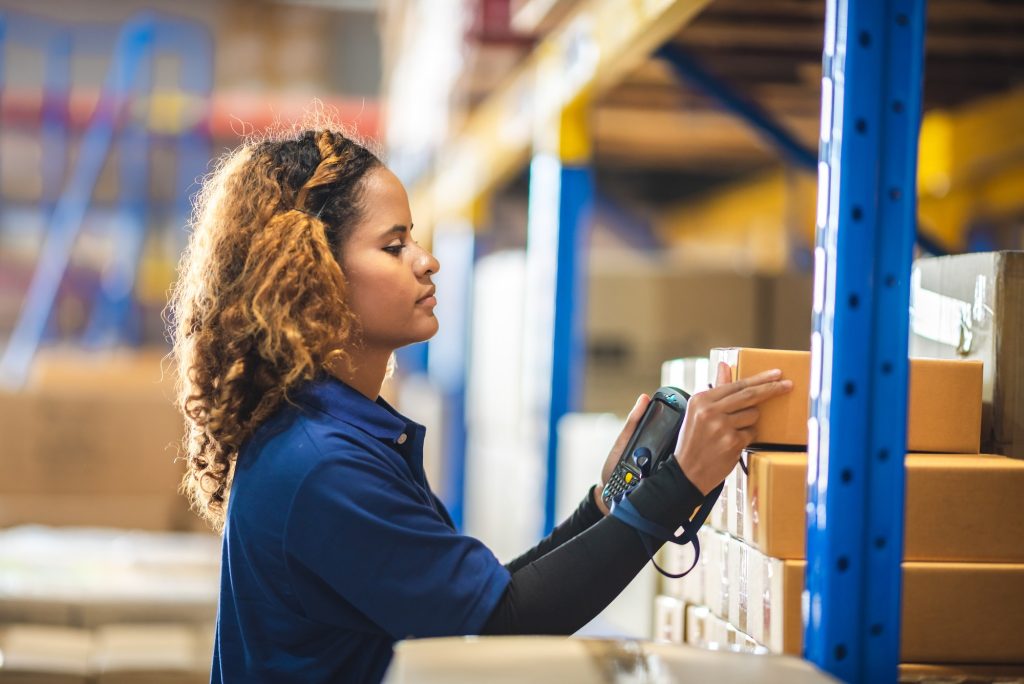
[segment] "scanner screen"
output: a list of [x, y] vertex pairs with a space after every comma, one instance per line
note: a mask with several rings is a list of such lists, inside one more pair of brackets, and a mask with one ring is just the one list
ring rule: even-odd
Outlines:
[[680, 416], [679, 412], [672, 408], [665, 402], [656, 399], [641, 432], [641, 436], [635, 447], [645, 446], [649, 448], [653, 454], [658, 455], [664, 453], [666, 449], [673, 449], [679, 432], [676, 426]]

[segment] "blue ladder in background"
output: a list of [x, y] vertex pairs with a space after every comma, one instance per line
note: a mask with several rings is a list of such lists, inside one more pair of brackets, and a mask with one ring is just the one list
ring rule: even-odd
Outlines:
[[[151, 72], [155, 55], [169, 53], [181, 58], [179, 93], [198, 107], [201, 114], [178, 135], [178, 223], [182, 226], [189, 211], [188, 192], [209, 158], [207, 113], [212, 84], [212, 42], [206, 29], [195, 23], [147, 12], [130, 19], [118, 31], [113, 57], [97, 106], [82, 139], [78, 161], [50, 216], [44, 243], [22, 310], [0, 361], [0, 384], [12, 389], [23, 385], [44, 334], [75, 244], [92, 199], [101, 170], [116, 143], [121, 154], [118, 241], [114, 263], [108, 269], [86, 333], [87, 344], [116, 343], [131, 338], [133, 290], [144, 243], [149, 212], [149, 142], [152, 134], [145, 120], [133, 108], [152, 92]], [[74, 39], [94, 40], [103, 27], [65, 27], [30, 17], [9, 15], [0, 17], [0, 68], [6, 41], [36, 40], [45, 34], [51, 47], [47, 83], [48, 104], [53, 102], [61, 85], [67, 84], [66, 65]], [[49, 141], [47, 156], [64, 157], [53, 150], [56, 141], [66, 140], [66, 123], [53, 111], [44, 111], [44, 141]], [[44, 181], [57, 184], [62, 175], [50, 169]]]

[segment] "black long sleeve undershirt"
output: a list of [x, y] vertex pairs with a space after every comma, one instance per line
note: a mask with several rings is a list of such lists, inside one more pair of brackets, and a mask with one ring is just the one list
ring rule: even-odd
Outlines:
[[550, 534], [532, 548], [505, 565], [510, 573], [514, 573], [523, 567], [536, 560], [580, 534], [602, 519], [604, 515], [594, 500], [593, 487], [592, 487], [572, 515], [552, 530]]
[[[483, 635], [517, 634], [569, 635], [586, 625], [617, 596], [650, 560], [650, 554], [664, 542], [648, 537], [646, 547], [640, 533], [614, 517], [608, 516], [588, 525], [594, 511], [601, 514], [588, 491], [593, 510], [589, 510], [586, 499], [575, 514], [538, 545], [507, 565], [513, 574], [509, 585], [481, 631]], [[705, 497], [685, 476], [675, 459], [670, 459], [665, 465], [633, 491], [629, 497], [638, 512], [649, 521], [669, 529], [675, 529], [690, 517]]]

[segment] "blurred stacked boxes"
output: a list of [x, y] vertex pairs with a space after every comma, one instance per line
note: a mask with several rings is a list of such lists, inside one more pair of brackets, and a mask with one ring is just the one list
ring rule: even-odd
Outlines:
[[163, 350], [105, 354], [49, 350], [40, 352], [25, 390], [0, 392], [0, 429], [5, 476], [0, 481], [0, 682], [61, 682], [175, 684], [208, 681], [219, 578], [220, 542], [190, 509], [178, 490], [185, 468], [177, 459], [184, 426], [174, 404], [170, 372], [166, 371]]
[[184, 429], [182, 419], [175, 408], [171, 374], [165, 371], [162, 350], [100, 354], [79, 351], [41, 351], [27, 386], [19, 391], [0, 391], [0, 434], [4, 434], [3, 455], [5, 477], [0, 480], [0, 528], [25, 523], [60, 525], [104, 525], [153, 530], [192, 530], [205, 529], [178, 492], [185, 466], [177, 460]]
[[0, 682], [41, 681], [99, 683], [180, 684], [208, 681], [219, 578], [219, 539], [211, 534], [66, 527], [22, 526], [0, 531]]
[[[974, 323], [975, 345], [947, 359], [911, 358], [909, 384], [901, 645], [901, 680], [920, 681], [969, 676], [981, 681], [1024, 675], [1024, 546], [1024, 513], [1018, 504], [1024, 488], [1024, 461], [1008, 457], [1020, 454], [1022, 344], [1020, 300], [1006, 293], [1022, 290], [1020, 253], [920, 260], [915, 266], [915, 288], [927, 286], [944, 297], [957, 297], [948, 282], [978, 282], [978, 307], [985, 312], [983, 324]], [[741, 455], [747, 473], [739, 465], [727, 479], [721, 496], [699, 536], [701, 555], [696, 568], [683, 579], [664, 579], [654, 608], [656, 638], [716, 648], [799, 655], [802, 651], [805, 571], [808, 394], [811, 366], [808, 352], [733, 348], [712, 350], [710, 358], [680, 359], [663, 364], [663, 381], [690, 392], [706, 390], [719, 360], [730, 365], [734, 379], [777, 367], [795, 383], [792, 393], [762, 405], [758, 429], [758, 444]], [[660, 553], [667, 571], [681, 573], [692, 563], [693, 549], [669, 544]], [[927, 304], [938, 316], [947, 304]], [[972, 277], [962, 271], [984, 271], [983, 277]], [[1002, 452], [982, 454], [982, 445]], [[913, 326], [915, 336], [925, 324]], [[940, 269], [943, 277], [929, 280]], [[995, 283], [994, 294], [984, 288]]]

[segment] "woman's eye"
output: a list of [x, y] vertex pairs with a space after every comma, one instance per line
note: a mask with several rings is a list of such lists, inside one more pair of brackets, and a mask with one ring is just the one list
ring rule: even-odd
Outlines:
[[399, 243], [401, 244], [390, 245], [382, 249], [387, 252], [394, 255], [399, 255], [405, 247], [405, 243]]

